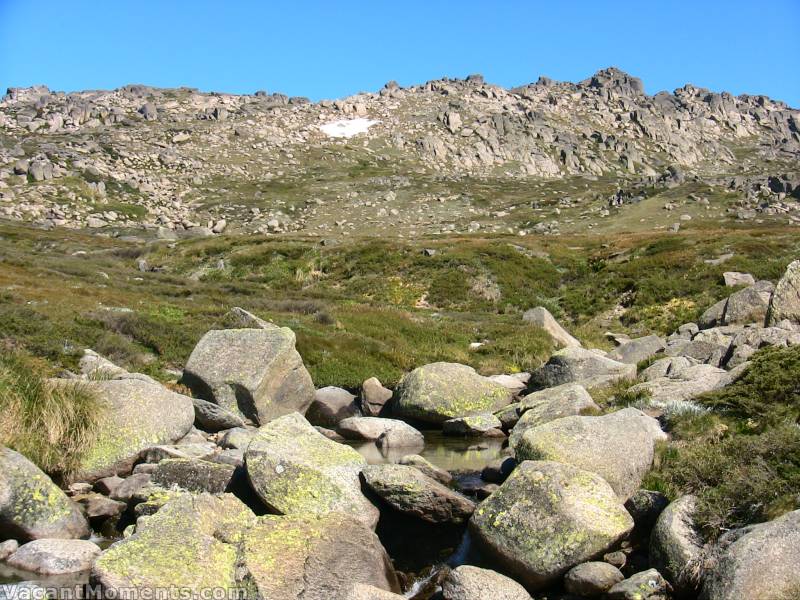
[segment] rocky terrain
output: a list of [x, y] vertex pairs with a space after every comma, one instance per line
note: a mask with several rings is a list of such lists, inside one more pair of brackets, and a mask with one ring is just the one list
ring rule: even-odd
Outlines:
[[389, 81], [381, 91], [315, 103], [279, 94], [236, 95], [130, 85], [113, 91], [53, 92], [43, 86], [10, 89], [0, 104], [0, 217], [48, 227], [88, 228], [107, 234], [133, 233], [170, 238], [180, 235], [209, 236], [226, 231], [275, 234], [297, 231], [310, 236], [447, 234], [480, 231], [528, 235], [622, 228], [632, 229], [676, 228], [690, 220], [752, 220], [799, 224], [800, 112], [766, 97], [721, 94], [687, 85], [671, 93], [645, 94], [641, 80], [610, 67], [577, 84], [542, 79], [510, 90], [488, 83], [478, 74], [462, 80], [445, 79], [405, 88]]
[[[709, 490], [670, 497], [645, 485], [656, 464], [686, 444], [678, 429], [679, 420], [733, 415], [733, 405], [715, 405], [710, 394], [733, 390], [733, 397], [745, 398], [750, 375], [787, 351], [800, 366], [800, 261], [794, 261], [778, 281], [757, 281], [748, 273], [725, 272], [733, 293], [667, 337], [609, 334], [617, 347], [610, 351], [589, 348], [565, 330], [543, 306], [524, 315], [560, 348], [533, 373], [482, 375], [460, 363], [437, 362], [414, 368], [392, 390], [370, 377], [355, 394], [338, 387], [316, 388], [295, 346], [295, 333], [237, 307], [227, 317], [230, 328], [207, 331], [191, 353], [179, 382], [166, 386], [144, 374], [127, 371], [92, 350], [85, 349], [79, 371], [40, 384], [52, 391], [100, 399], [92, 432], [73, 469], [52, 474], [61, 487], [24, 455], [7, 447], [0, 451], [0, 561], [31, 580], [3, 588], [7, 597], [46, 586], [89, 583], [110, 598], [132, 588], [141, 592], [177, 588], [196, 598], [209, 589], [235, 591], [237, 598], [378, 600], [396, 598], [459, 600], [555, 598], [660, 599], [701, 597], [710, 600], [793, 599], [800, 590], [796, 559], [800, 546], [800, 516], [795, 497], [774, 516], [709, 537], [702, 532]], [[448, 472], [421, 455], [435, 431], [476, 442], [508, 438], [501, 454], [476, 472]], [[774, 380], [764, 402], [791, 409], [771, 425], [799, 442], [795, 370], [786, 396]], [[381, 459], [369, 463], [353, 444], [374, 444]], [[754, 424], [752, 411], [746, 425], [766, 434], [767, 412]], [[5, 394], [19, 394], [4, 362]], [[433, 551], [418, 571], [401, 566]], [[411, 560], [398, 542], [398, 533], [415, 547]], [[778, 475], [768, 485], [784, 485]]]

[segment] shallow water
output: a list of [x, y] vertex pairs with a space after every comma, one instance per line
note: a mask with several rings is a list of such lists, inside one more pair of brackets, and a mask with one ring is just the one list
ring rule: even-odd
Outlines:
[[489, 463], [501, 455], [504, 439], [490, 438], [477, 438], [446, 436], [438, 431], [423, 432], [425, 439], [424, 448], [393, 448], [385, 452], [371, 442], [351, 441], [346, 442], [363, 455], [370, 464], [394, 463], [404, 456], [411, 454], [419, 454], [438, 467], [450, 471], [471, 471], [480, 470]]

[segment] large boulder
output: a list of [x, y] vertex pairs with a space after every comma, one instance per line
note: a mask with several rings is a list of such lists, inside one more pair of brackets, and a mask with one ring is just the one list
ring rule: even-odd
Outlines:
[[519, 583], [494, 571], [469, 565], [462, 565], [450, 571], [442, 584], [442, 594], [444, 600], [485, 600], [489, 599], [496, 600], [531, 600], [531, 596], [527, 592]]
[[800, 554], [800, 510], [795, 510], [772, 521], [729, 532], [721, 537], [718, 543], [716, 563], [707, 571], [703, 589], [706, 600], [739, 600], [743, 599], [776, 600], [795, 598], [800, 586], [800, 571], [797, 558]]
[[398, 386], [397, 397], [393, 408], [395, 413], [402, 417], [438, 424], [453, 418], [495, 411], [510, 403], [512, 393], [505, 387], [477, 374], [471, 367], [459, 364], [439, 362], [420, 367], [405, 375]]
[[629, 388], [629, 392], [638, 393], [643, 392], [647, 395], [649, 404], [659, 408], [677, 403], [689, 401], [703, 393], [716, 389], [720, 382], [727, 375], [725, 370], [706, 364], [699, 364], [683, 368], [675, 368], [670, 370], [667, 376], [659, 377], [654, 377], [648, 381], [637, 384]]
[[195, 419], [195, 413], [192, 399], [161, 386], [134, 379], [98, 381], [86, 383], [106, 405], [99, 420], [99, 425], [74, 477], [75, 480], [89, 481], [113, 475], [129, 473], [143, 451], [153, 446], [172, 444], [186, 435], [191, 428]]
[[392, 432], [391, 438], [399, 444], [401, 439], [407, 439], [406, 443], [401, 445], [416, 447], [424, 443], [424, 436], [417, 430], [403, 421], [377, 417], [350, 417], [340, 422], [337, 428], [337, 432], [346, 439], [372, 441], [376, 441], [387, 433]]
[[795, 260], [788, 267], [776, 286], [769, 305], [768, 316], [768, 325], [774, 325], [784, 320], [788, 320], [793, 323], [800, 324], [800, 260]]
[[636, 364], [653, 356], [665, 348], [665, 343], [663, 339], [658, 336], [651, 335], [643, 337], [632, 339], [623, 343], [608, 354], [608, 358], [624, 363], [637, 365]]
[[232, 465], [216, 463], [203, 460], [179, 458], [175, 459], [166, 459], [159, 462], [151, 475], [151, 481], [156, 484], [168, 488], [175, 487], [194, 492], [206, 492], [214, 494], [220, 494], [228, 490], [232, 483], [236, 468]]
[[564, 347], [581, 347], [581, 342], [568, 333], [556, 320], [546, 308], [540, 306], [526, 311], [523, 315], [523, 320], [543, 329], [557, 346]]
[[446, 470], [436, 466], [420, 455], [414, 454], [402, 456], [398, 461], [398, 464], [414, 467], [429, 477], [445, 485], [449, 485], [453, 480], [453, 476]]
[[470, 522], [470, 529], [478, 545], [498, 564], [530, 589], [540, 589], [556, 581], [571, 568], [604, 553], [628, 534], [633, 527], [633, 522], [611, 487], [601, 477], [571, 465], [547, 461], [526, 461], [516, 468], [502, 486], [478, 506]]
[[360, 403], [363, 414], [367, 416], [379, 416], [393, 395], [392, 391], [382, 385], [378, 378], [372, 377], [363, 382], [361, 390]]
[[512, 447], [525, 431], [532, 428], [564, 417], [578, 415], [588, 412], [600, 410], [584, 387], [579, 384], [568, 383], [529, 394], [520, 401], [518, 410], [521, 416], [511, 431], [510, 437]]
[[215, 403], [258, 424], [264, 424], [278, 417], [293, 412], [304, 413], [312, 403], [315, 392], [311, 378], [295, 346], [295, 334], [291, 329], [274, 326], [266, 329], [242, 329], [212, 330], [206, 333], [194, 349], [184, 369], [183, 382], [190, 387], [196, 396]]
[[24, 541], [46, 538], [69, 539], [89, 536], [89, 525], [76, 504], [71, 500], [51, 481], [49, 477], [24, 456], [8, 448], [0, 447], [0, 539], [13, 539]]
[[386, 592], [400, 592], [400, 586], [392, 564], [377, 535], [361, 523], [345, 515], [332, 513], [323, 517], [313, 518], [296, 515], [289, 517], [263, 516], [244, 536], [241, 562], [256, 597], [268, 600], [350, 600], [354, 584], [368, 585]]
[[101, 585], [108, 597], [119, 597], [130, 590], [135, 590], [139, 593], [155, 593], [159, 590], [181, 588], [189, 591], [193, 598], [210, 589], [232, 590], [239, 585], [237, 570], [240, 561], [239, 548], [243, 541], [245, 530], [255, 524], [257, 518], [240, 500], [228, 494], [219, 497], [203, 494], [196, 496], [185, 493], [177, 495], [152, 515], [138, 521], [134, 534], [110, 546], [95, 562], [92, 571], [94, 579]]
[[94, 561], [101, 551], [97, 545], [87, 540], [39, 539], [24, 544], [13, 554], [7, 559], [9, 565], [16, 568], [36, 573], [54, 575], [87, 571], [91, 568]]
[[253, 488], [261, 499], [272, 511], [286, 515], [322, 515], [332, 512], [344, 512], [373, 528], [377, 523], [378, 511], [361, 492], [359, 475], [367, 461], [356, 451], [348, 446], [329, 440], [308, 423], [301, 415], [294, 413], [279, 418], [260, 428], [246, 450], [245, 461], [248, 477]]
[[335, 428], [339, 422], [345, 419], [359, 415], [359, 411], [355, 396], [346, 390], [335, 386], [329, 386], [316, 390], [314, 400], [305, 415], [309, 422], [315, 425], [327, 428]]
[[514, 446], [517, 460], [543, 460], [563, 462], [597, 474], [604, 478], [623, 501], [630, 497], [639, 487], [644, 476], [651, 467], [653, 459], [655, 442], [666, 438], [657, 421], [636, 408], [627, 408], [602, 416], [581, 416], [565, 417], [525, 431]]
[[770, 281], [759, 281], [754, 285], [736, 292], [728, 297], [723, 321], [725, 325], [755, 323], [764, 324], [766, 319], [771, 297], [774, 287]]
[[695, 595], [698, 589], [700, 568], [699, 561], [703, 548], [700, 538], [695, 530], [693, 520], [697, 500], [695, 496], [687, 495], [679, 498], [668, 505], [659, 516], [650, 537], [650, 564], [656, 569], [670, 582], [676, 595], [680, 596]]
[[537, 388], [547, 388], [569, 383], [578, 383], [588, 388], [600, 386], [620, 380], [636, 378], [636, 365], [623, 363], [610, 359], [595, 351], [572, 347], [557, 352], [541, 367], [532, 374], [531, 384]]
[[432, 523], [460, 523], [466, 521], [474, 511], [476, 505], [470, 500], [424, 474], [415, 467], [396, 464], [384, 464], [380, 465], [369, 465], [361, 472], [368, 487], [391, 506], [399, 511]]

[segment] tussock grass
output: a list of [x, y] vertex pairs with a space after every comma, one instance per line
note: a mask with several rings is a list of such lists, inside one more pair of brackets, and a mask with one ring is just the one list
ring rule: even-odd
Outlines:
[[68, 382], [53, 385], [42, 376], [47, 366], [17, 351], [0, 354], [0, 444], [20, 452], [46, 472], [61, 477], [67, 476], [76, 469], [83, 453], [93, 438], [103, 407], [101, 402], [85, 384]]

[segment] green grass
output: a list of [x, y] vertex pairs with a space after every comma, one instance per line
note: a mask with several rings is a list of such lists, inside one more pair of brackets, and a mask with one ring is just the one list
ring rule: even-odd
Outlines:
[[756, 354], [750, 367], [743, 377], [727, 388], [701, 396], [697, 401], [710, 410], [686, 413], [670, 418], [669, 427], [673, 440], [660, 447], [654, 467], [644, 483], [648, 488], [661, 490], [673, 498], [686, 493], [696, 494], [699, 498], [696, 522], [708, 538], [715, 538], [726, 530], [771, 519], [787, 511], [800, 508], [800, 401], [800, 347], [765, 349]]
[[48, 366], [20, 352], [5, 352], [0, 355], [0, 444], [20, 452], [46, 472], [61, 477], [67, 476], [78, 467], [82, 455], [92, 438], [103, 407], [100, 400], [83, 384], [69, 382], [55, 386], [44, 378]]

